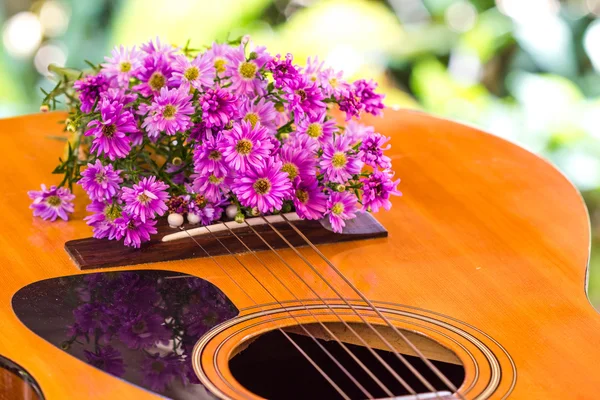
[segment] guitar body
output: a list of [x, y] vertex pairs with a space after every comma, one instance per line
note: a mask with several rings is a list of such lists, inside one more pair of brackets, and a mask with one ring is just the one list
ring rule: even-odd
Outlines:
[[[379, 132], [391, 136], [393, 163], [404, 196], [393, 199], [392, 211], [382, 211], [375, 216], [388, 232], [388, 237], [317, 246], [320, 251], [397, 327], [432, 339], [454, 354], [464, 366], [465, 379], [459, 390], [466, 398], [558, 399], [595, 399], [600, 385], [600, 318], [586, 297], [587, 266], [590, 243], [590, 227], [584, 203], [574, 186], [549, 163], [514, 145], [470, 127], [410, 111], [387, 111], [384, 118], [370, 120]], [[90, 236], [83, 202], [79, 202], [70, 222], [47, 222], [32, 217], [26, 192], [57, 181], [50, 173], [65, 145], [51, 136], [65, 136], [58, 122], [65, 115], [52, 113], [0, 121], [1, 148], [0, 253], [0, 354], [26, 369], [33, 376], [47, 399], [88, 398], [154, 398], [152, 394], [75, 359], [28, 329], [16, 315], [10, 300], [18, 290], [36, 281], [81, 273], [64, 249], [66, 241]], [[246, 398], [255, 396], [236, 382], [227, 365], [242, 343], [275, 328], [313, 322], [335, 322], [337, 317], [269, 251], [258, 254], [294, 292], [292, 296], [251, 254], [218, 257], [229, 276], [209, 257], [105, 269], [101, 271], [138, 270], [166, 270], [195, 275], [217, 286], [239, 310], [239, 315], [202, 336], [194, 350], [193, 367], [208, 389], [220, 397]], [[320, 296], [330, 302], [349, 324], [361, 322], [354, 312], [288, 248], [279, 251]], [[373, 325], [386, 325], [308, 246], [298, 249], [343, 295]], [[239, 259], [259, 278], [260, 284], [238, 263]], [[243, 282], [243, 289], [233, 281]]]

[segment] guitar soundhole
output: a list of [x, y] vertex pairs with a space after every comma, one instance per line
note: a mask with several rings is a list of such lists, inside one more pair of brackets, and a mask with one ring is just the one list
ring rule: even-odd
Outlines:
[[[338, 393], [279, 330], [275, 330], [261, 335], [239, 347], [229, 364], [231, 372], [241, 385], [257, 395], [270, 399], [332, 399], [341, 398]], [[286, 332], [351, 399], [365, 399], [364, 394], [314, 341], [300, 326], [284, 328]], [[327, 323], [328, 327], [334, 332], [354, 355], [396, 396], [409, 395], [407, 389], [394, 378], [366, 347], [357, 344], [357, 339], [340, 323]], [[305, 325], [315, 337], [374, 398], [390, 398], [349, 355], [340, 345], [329, 337], [319, 324]], [[419, 347], [440, 371], [458, 388], [463, 382], [465, 377], [463, 365], [454, 353], [434, 341], [411, 332], [403, 331], [414, 340], [418, 335]], [[426, 393], [430, 392], [419, 380], [398, 358], [388, 347], [387, 351], [383, 342], [369, 334], [369, 328], [360, 324], [352, 324], [379, 356], [418, 393]], [[420, 358], [410, 354], [410, 350], [403, 349], [396, 334], [390, 328], [376, 327], [391, 342], [428, 382], [441, 392], [449, 390], [425, 364]]]

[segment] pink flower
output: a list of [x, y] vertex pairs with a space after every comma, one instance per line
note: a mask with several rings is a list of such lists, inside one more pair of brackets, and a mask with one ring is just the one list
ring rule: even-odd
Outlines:
[[227, 54], [227, 63], [225, 75], [229, 77], [231, 81], [231, 88], [236, 95], [262, 95], [267, 84], [266, 80], [260, 73], [261, 69], [270, 58], [264, 47], [257, 48], [255, 51], [251, 52], [251, 56], [247, 59], [245, 55], [245, 45], [240, 45], [237, 49], [232, 51]]
[[327, 196], [323, 192], [323, 188], [319, 186], [317, 179], [313, 178], [300, 181], [295, 185], [293, 200], [297, 215], [303, 218], [313, 220], [321, 219], [324, 215], [327, 209]]
[[292, 191], [292, 186], [287, 174], [281, 170], [282, 164], [271, 159], [267, 159], [265, 163], [257, 165], [251, 165], [243, 175], [239, 175], [235, 178], [232, 186], [232, 190], [236, 195], [240, 202], [245, 207], [256, 208], [262, 213], [266, 213], [281, 209], [284, 199], [289, 199]]
[[388, 170], [382, 171], [376, 170], [368, 177], [364, 177], [360, 180], [363, 185], [363, 195], [362, 199], [363, 203], [363, 210], [369, 210], [372, 212], [378, 212], [380, 208], [383, 208], [388, 211], [392, 205], [390, 200], [390, 196], [402, 196], [401, 192], [397, 190], [397, 186], [400, 182], [400, 179], [393, 181], [393, 174]]
[[203, 90], [203, 86], [209, 87], [214, 84], [215, 72], [212, 61], [207, 55], [200, 55], [191, 61], [185, 55], [180, 55], [175, 58], [175, 62], [173, 64], [173, 73], [169, 81], [171, 84], [178, 86], [185, 84], [189, 85], [199, 90]]
[[258, 123], [254, 128], [250, 122], [243, 121], [239, 124], [234, 124], [233, 128], [229, 131], [225, 131], [223, 135], [223, 140], [221, 144], [222, 152], [225, 161], [230, 168], [243, 173], [251, 166], [257, 166], [263, 160], [269, 159], [270, 153], [274, 146], [266, 129]]
[[105, 57], [106, 63], [102, 63], [102, 71], [107, 77], [115, 79], [119, 87], [124, 88], [128, 88], [130, 79], [135, 75], [142, 64], [142, 52], [137, 50], [135, 46], [132, 48], [127, 48], [122, 45], [114, 48], [111, 53], [112, 57]]
[[138, 113], [142, 115], [147, 114], [141, 127], [147, 129], [149, 137], [154, 138], [158, 137], [160, 133], [164, 131], [168, 135], [174, 135], [178, 132], [183, 132], [190, 128], [191, 124], [190, 116], [196, 111], [191, 102], [192, 96], [182, 90], [176, 89], [168, 89], [164, 86], [160, 91], [159, 95], [155, 97], [151, 105], [141, 104]]
[[322, 159], [320, 162], [320, 166], [327, 180], [337, 183], [342, 184], [346, 183], [354, 175], [359, 174], [364, 164], [355, 156], [349, 152], [350, 138], [342, 136], [336, 136], [332, 143], [326, 143], [323, 147]]
[[169, 196], [167, 190], [170, 187], [161, 181], [157, 180], [155, 176], [150, 177], [146, 177], [141, 180], [131, 188], [124, 187], [121, 198], [125, 203], [124, 210], [132, 215], [139, 217], [142, 222], [146, 222], [147, 219], [153, 219], [157, 213], [161, 217], [168, 208], [165, 203]]
[[253, 127], [258, 123], [267, 129], [270, 133], [274, 134], [277, 128], [276, 120], [277, 116], [277, 112], [273, 103], [262, 98], [257, 102], [252, 98], [244, 98], [241, 104], [239, 116], [244, 120], [251, 123]]
[[345, 225], [345, 221], [356, 217], [355, 213], [357, 204], [357, 200], [356, 196], [348, 192], [332, 192], [327, 202], [327, 212], [333, 231], [337, 233], [341, 233]]
[[29, 208], [33, 210], [33, 216], [38, 216], [45, 220], [55, 221], [59, 217], [64, 220], [68, 220], [68, 214], [73, 213], [74, 209], [73, 201], [75, 197], [68, 188], [52, 186], [48, 189], [43, 183], [41, 186], [42, 191], [29, 191], [28, 195], [33, 201]]

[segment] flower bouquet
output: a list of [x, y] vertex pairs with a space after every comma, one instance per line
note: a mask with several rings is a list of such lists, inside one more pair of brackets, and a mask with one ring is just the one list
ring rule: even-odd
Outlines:
[[399, 195], [389, 159], [384, 153], [389, 149], [388, 138], [357, 122], [362, 113], [381, 115], [384, 105], [373, 81], [345, 81], [341, 72], [326, 67], [317, 58], [309, 59], [305, 68], [294, 64], [292, 54], [271, 56], [264, 47], [255, 47], [246, 36], [236, 41], [215, 44], [205, 49], [172, 46], [155, 40], [134, 48], [116, 47], [100, 66], [89, 62], [90, 71], [54, 68], [62, 79], [44, 99], [42, 110], [54, 109], [59, 98], [65, 98], [70, 111], [65, 128], [73, 133], [67, 152], [54, 172], [64, 176], [60, 185], [29, 192], [34, 215], [51, 220], [66, 219], [73, 210], [72, 183], [80, 184], [89, 198], [87, 223], [92, 227], [94, 237], [122, 240], [126, 246], [138, 247], [155, 233], [156, 218], [170, 213], [170, 224], [181, 225], [185, 215], [189, 223], [207, 225], [222, 218], [232, 218], [242, 223], [245, 217], [295, 211], [300, 218], [313, 219], [328, 218], [334, 231], [341, 232], [347, 220], [356, 217], [355, 213], [390, 208], [390, 195]]

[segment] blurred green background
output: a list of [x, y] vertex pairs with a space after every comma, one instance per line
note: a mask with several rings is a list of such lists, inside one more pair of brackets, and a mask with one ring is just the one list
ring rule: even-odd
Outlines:
[[2, 40], [0, 46], [0, 117], [37, 112], [41, 98], [39, 87], [51, 88], [52, 84], [47, 78], [47, 65], [53, 63], [83, 68], [85, 58], [99, 63], [115, 44], [134, 45], [158, 35], [172, 43], [184, 44], [189, 37], [196, 46], [250, 33], [256, 42], [267, 45], [271, 52], [292, 52], [297, 62], [303, 62], [309, 55], [317, 55], [330, 66], [344, 70], [347, 76], [369, 76], [380, 82], [389, 106], [412, 107], [473, 124], [517, 143], [551, 160], [575, 183], [582, 192], [589, 207], [594, 235], [590, 272], [589, 297], [600, 308], [600, 66], [600, 0], [381, 0], [377, 1], [307, 0], [93, 0], [3, 0], [0, 10]]

